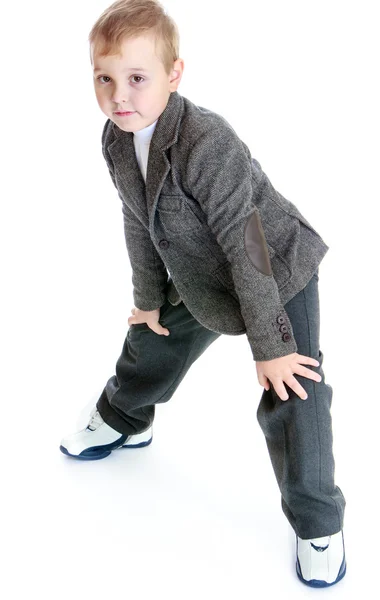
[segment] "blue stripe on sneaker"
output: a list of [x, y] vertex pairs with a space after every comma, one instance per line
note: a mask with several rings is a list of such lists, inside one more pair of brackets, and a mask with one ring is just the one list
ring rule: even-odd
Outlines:
[[95, 460], [107, 457], [111, 452], [113, 450], [122, 446], [128, 436], [123, 434], [115, 441], [109, 444], [101, 445], [90, 447], [83, 451], [78, 455], [74, 455], [69, 453], [65, 447], [61, 445], [60, 450], [65, 454], [73, 457], [80, 460]]
[[70, 457], [72, 457], [79, 460], [95, 460], [104, 458], [110, 455], [112, 451], [107, 451], [97, 455], [91, 456], [86, 456], [76, 455], [70, 454], [64, 446], [60, 445], [60, 450], [66, 455]]
[[317, 546], [315, 545], [311, 542], [310, 542], [312, 547], [316, 550], [316, 551], [321, 552], [325, 551], [329, 546], [329, 544], [327, 544], [327, 545], [323, 547], [321, 546]]
[[149, 445], [152, 441], [153, 435], [149, 440], [135, 444], [123, 444], [122, 448], [138, 448], [143, 447]]

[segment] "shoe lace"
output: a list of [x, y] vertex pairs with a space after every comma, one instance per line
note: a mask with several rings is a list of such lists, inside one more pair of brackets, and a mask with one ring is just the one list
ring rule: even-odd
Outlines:
[[94, 409], [90, 416], [91, 416], [90, 420], [87, 426], [87, 429], [93, 431], [99, 427], [104, 421], [101, 416], [98, 410]]

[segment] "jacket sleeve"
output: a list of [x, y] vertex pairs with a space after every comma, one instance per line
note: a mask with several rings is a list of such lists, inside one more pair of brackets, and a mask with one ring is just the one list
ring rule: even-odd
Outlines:
[[254, 204], [262, 189], [275, 191], [264, 173], [252, 164], [253, 160], [247, 147], [232, 129], [223, 126], [202, 133], [189, 152], [187, 167], [187, 179], [190, 193], [200, 204], [206, 216], [207, 222], [231, 265], [231, 269], [235, 290], [239, 298], [241, 313], [246, 326], [247, 336], [255, 361], [271, 360], [297, 351], [297, 346], [289, 318], [280, 300], [278, 287], [272, 272], [268, 249], [258, 207]]
[[161, 258], [156, 250], [150, 237], [149, 232], [144, 225], [123, 200], [117, 187], [112, 165], [103, 146], [103, 155], [106, 161], [112, 181], [118, 192], [119, 197], [122, 202], [122, 209], [124, 224], [124, 235], [132, 271], [133, 296], [135, 307], [145, 311], [151, 311], [161, 307], [166, 302], [167, 293], [168, 272]]

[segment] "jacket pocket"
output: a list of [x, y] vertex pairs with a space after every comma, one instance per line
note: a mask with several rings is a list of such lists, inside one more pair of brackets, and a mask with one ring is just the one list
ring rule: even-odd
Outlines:
[[292, 271], [286, 260], [279, 254], [275, 250], [270, 244], [267, 244], [272, 269], [272, 273], [277, 285], [279, 290], [283, 288], [289, 281], [292, 274]]
[[157, 206], [157, 214], [163, 229], [173, 234], [179, 234], [191, 231], [202, 229], [202, 223], [188, 205], [183, 197], [179, 195], [160, 195]]
[[318, 235], [318, 233], [308, 220], [304, 216], [297, 207], [297, 206], [284, 197], [282, 194], [276, 191], [276, 195], [275, 197], [265, 194], [268, 199], [273, 202], [281, 209], [286, 213], [292, 217], [295, 217], [311, 230]]

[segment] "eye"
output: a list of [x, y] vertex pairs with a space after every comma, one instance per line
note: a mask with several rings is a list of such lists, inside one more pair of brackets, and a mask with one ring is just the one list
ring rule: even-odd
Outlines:
[[[97, 79], [103, 83], [108, 83], [108, 81], [105, 82], [101, 81], [104, 77], [105, 78], [109, 80], [110, 80], [110, 77], [106, 76], [99, 76]], [[144, 81], [144, 78], [140, 76], [136, 75], [135, 75], [130, 78], [136, 78], [140, 80]], [[135, 82], [133, 83], [139, 83], [139, 81]]]
[[100, 76], [96, 79], [100, 80], [104, 77], [108, 78], [106, 79], [111, 79], [107, 76]]

